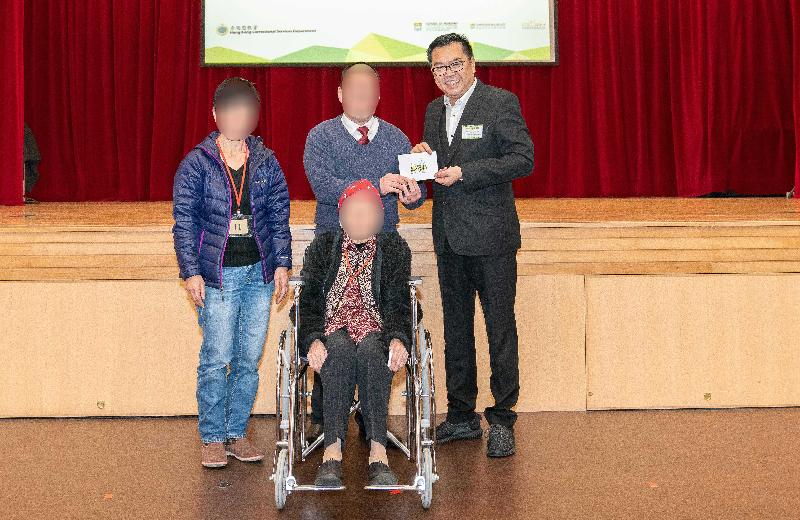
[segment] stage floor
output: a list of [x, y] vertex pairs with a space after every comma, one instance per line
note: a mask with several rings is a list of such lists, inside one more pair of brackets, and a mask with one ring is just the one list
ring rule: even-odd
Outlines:
[[[546, 223], [645, 223], [649, 222], [666, 224], [674, 222], [690, 223], [739, 222], [783, 223], [800, 221], [800, 199], [746, 197], [746, 198], [587, 198], [516, 199], [521, 222], [529, 224]], [[105, 202], [59, 203], [46, 202], [19, 206], [0, 206], [0, 226], [28, 227], [34, 224], [66, 228], [83, 227], [163, 227], [172, 224], [172, 202]], [[300, 226], [313, 225], [315, 201], [291, 201], [291, 224]], [[411, 211], [401, 207], [401, 224], [430, 224], [432, 203], [428, 201], [420, 208]]]
[[[518, 255], [519, 275], [552, 274], [605, 274], [800, 273], [800, 199], [766, 198], [689, 199], [653, 198], [649, 199], [518, 199], [517, 206], [522, 224], [522, 247]], [[170, 202], [138, 203], [43, 203], [20, 207], [0, 207], [0, 280], [172, 280], [178, 275], [171, 234], [172, 220]], [[435, 259], [430, 232], [431, 202], [416, 211], [402, 210], [400, 230], [414, 253], [414, 269], [418, 272], [435, 272]], [[313, 237], [314, 201], [292, 201], [292, 214], [294, 265], [301, 267], [304, 249]]]
[[[418, 495], [408, 492], [398, 495], [364, 491], [366, 448], [359, 441], [351, 424], [343, 476], [348, 490], [331, 494], [296, 493], [289, 496], [285, 511], [279, 515], [274, 506], [270, 459], [256, 465], [231, 460], [226, 468], [208, 471], [199, 465], [199, 444], [194, 417], [159, 419], [0, 419], [0, 459], [2, 517], [9, 520], [60, 519], [195, 519], [346, 518], [350, 520], [392, 518], [481, 519], [615, 519], [672, 519], [796, 518], [800, 507], [797, 440], [800, 435], [800, 409], [743, 409], [735, 410], [579, 412], [522, 413], [516, 427], [518, 455], [499, 461], [485, 457], [485, 440], [442, 445], [437, 451], [440, 480], [435, 484], [432, 509], [423, 515]], [[272, 417], [260, 416], [252, 418], [249, 435], [262, 447], [274, 441]], [[312, 480], [320, 456], [319, 451], [299, 467], [299, 477]], [[390, 450], [391, 463], [401, 476], [408, 477], [413, 465]]]

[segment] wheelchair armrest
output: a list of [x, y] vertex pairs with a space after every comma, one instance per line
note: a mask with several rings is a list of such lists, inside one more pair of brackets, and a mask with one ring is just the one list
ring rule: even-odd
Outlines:
[[411, 276], [407, 282], [409, 286], [418, 286], [422, 285], [423, 281], [421, 276]]

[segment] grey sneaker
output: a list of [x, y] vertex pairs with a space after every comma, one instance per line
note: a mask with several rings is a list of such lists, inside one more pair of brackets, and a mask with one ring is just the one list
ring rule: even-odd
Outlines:
[[374, 462], [368, 465], [368, 485], [372, 486], [383, 485], [397, 485], [398, 479], [392, 470], [385, 463], [379, 462]]
[[315, 480], [315, 486], [326, 488], [337, 488], [343, 486], [342, 479], [342, 462], [335, 460], [327, 460], [319, 466]]
[[492, 424], [489, 429], [487, 447], [487, 456], [492, 457], [507, 457], [515, 454], [515, 441], [513, 428], [498, 424]]
[[453, 423], [446, 420], [436, 427], [436, 444], [442, 444], [456, 440], [475, 439], [480, 439], [483, 435], [483, 431], [480, 425], [480, 421], [477, 417], [472, 420], [461, 423]]

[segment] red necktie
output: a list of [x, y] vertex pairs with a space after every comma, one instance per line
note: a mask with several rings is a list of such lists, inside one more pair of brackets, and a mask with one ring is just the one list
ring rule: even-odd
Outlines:
[[370, 141], [368, 137], [368, 134], [369, 130], [367, 126], [360, 126], [362, 127], [358, 127], [358, 131], [360, 132], [362, 136], [358, 141], [358, 143], [364, 145], [369, 143]]

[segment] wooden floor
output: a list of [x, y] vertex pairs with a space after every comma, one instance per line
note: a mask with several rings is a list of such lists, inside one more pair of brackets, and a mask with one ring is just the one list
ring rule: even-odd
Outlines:
[[[608, 224], [641, 223], [713, 223], [736, 222], [783, 223], [800, 221], [800, 198], [643, 198], [517, 199], [517, 209], [522, 223], [535, 225], [541, 223], [571, 223], [591, 225], [600, 222]], [[0, 206], [0, 226], [17, 228], [35, 225], [69, 228], [79, 227], [112, 228], [123, 226], [162, 228], [172, 224], [172, 202], [87, 202], [83, 203], [37, 203], [24, 206]], [[291, 224], [296, 225], [313, 225], [315, 201], [291, 201]], [[401, 224], [430, 224], [432, 203], [428, 202], [415, 211], [400, 207]]]
[[[200, 466], [195, 418], [143, 419], [0, 419], [0, 504], [0, 517], [8, 520], [69, 519], [320, 519], [517, 519], [666, 520], [685, 519], [796, 519], [800, 510], [800, 451], [796, 450], [800, 429], [800, 409], [743, 409], [739, 410], [568, 412], [522, 414], [517, 424], [518, 454], [510, 459], [495, 460], [485, 457], [485, 441], [476, 440], [444, 445], [437, 450], [439, 482], [435, 484], [432, 508], [424, 514], [417, 494], [408, 492], [396, 495], [364, 491], [366, 449], [358, 440], [351, 425], [344, 470], [345, 492], [322, 494], [296, 493], [289, 496], [286, 508], [280, 515], [274, 508], [270, 460], [260, 464], [247, 464], [232, 460], [226, 468], [208, 471]], [[261, 446], [273, 445], [272, 417], [260, 416], [251, 419], [250, 436]], [[414, 466], [391, 449], [391, 464], [403, 478], [409, 478]], [[299, 467], [298, 476], [306, 482], [313, 477], [319, 458], [319, 451]]]
[[[705, 199], [652, 199], [520, 199], [517, 204], [522, 224], [523, 245], [518, 255], [520, 275], [553, 274], [800, 273], [800, 200], [777, 198]], [[18, 207], [0, 207], [0, 280], [174, 280], [177, 270], [171, 235], [171, 202], [154, 203], [47, 203]], [[436, 267], [430, 234], [431, 204], [427, 203], [417, 211], [401, 211], [401, 232], [412, 247], [415, 270], [427, 272]], [[314, 201], [294, 201], [291, 209], [296, 267], [302, 265], [302, 254], [312, 237]]]

